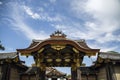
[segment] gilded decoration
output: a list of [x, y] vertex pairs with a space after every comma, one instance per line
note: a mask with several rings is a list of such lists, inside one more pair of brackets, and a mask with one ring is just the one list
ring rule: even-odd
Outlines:
[[76, 63], [72, 64], [71, 65], [71, 70], [74, 71], [77, 69], [76, 65], [74, 64]]
[[43, 48], [39, 50], [38, 53], [40, 53], [45, 49]]
[[54, 60], [50, 59], [47, 59], [47, 62], [52, 62]]
[[76, 66], [79, 67], [80, 67], [80, 59], [77, 59], [76, 62]]
[[75, 53], [79, 53], [79, 51], [77, 49], [73, 48], [73, 50]]
[[51, 34], [50, 37], [53, 38], [59, 38], [57, 37], [62, 38], [66, 38], [66, 36], [63, 32], [62, 34], [62, 31], [58, 31], [60, 30], [56, 31], [54, 32], [56, 33]]
[[65, 59], [65, 62], [70, 62], [70, 59]]
[[56, 58], [56, 62], [61, 62], [62, 60], [58, 58], [57, 60]]
[[52, 45], [51, 48], [52, 48], [59, 51], [60, 50], [65, 48], [67, 46], [63, 45], [59, 45], [55, 44], [57, 45]]

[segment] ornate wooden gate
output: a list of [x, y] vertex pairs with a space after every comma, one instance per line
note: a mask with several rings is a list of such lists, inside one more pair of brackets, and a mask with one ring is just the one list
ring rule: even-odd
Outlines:
[[59, 31], [57, 31], [51, 35], [50, 34], [50, 38], [45, 40], [33, 40], [33, 41], [29, 47], [25, 49], [18, 49], [16, 50], [22, 54], [20, 55], [24, 55], [27, 56], [32, 55], [34, 58], [36, 65], [36, 66], [40, 68], [40, 69], [39, 73], [40, 71], [39, 77], [40, 75], [40, 80], [45, 80], [45, 71], [46, 67], [71, 67], [72, 80], [81, 80], [79, 76], [81, 75], [79, 74], [77, 74], [77, 68], [79, 68], [81, 66], [83, 59], [85, 55], [89, 56], [96, 55], [97, 52], [99, 52], [99, 49], [92, 49], [88, 47], [85, 41], [86, 40], [71, 40], [67, 38], [65, 34]]

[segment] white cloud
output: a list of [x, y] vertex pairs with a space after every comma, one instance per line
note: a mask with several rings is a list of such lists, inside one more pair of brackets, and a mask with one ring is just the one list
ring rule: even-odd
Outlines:
[[[120, 7], [118, 7], [120, 3], [120, 2], [112, 0], [109, 1], [111, 1], [110, 4], [108, 4], [109, 0], [103, 1], [105, 0], [82, 0], [84, 1], [79, 0], [75, 0], [71, 2], [72, 11], [73, 11], [75, 16], [79, 18], [79, 14], [80, 15], [82, 15], [82, 17], [80, 16], [80, 18], [85, 18], [84, 15], [88, 15], [87, 17], [88, 18], [90, 18], [85, 21], [86, 22], [80, 23], [72, 21], [74, 20], [70, 21], [66, 19], [68, 18], [65, 18], [63, 23], [61, 24], [51, 25], [53, 26], [57, 29], [62, 30], [68, 34], [71, 36], [69, 37], [79, 38], [89, 40], [95, 40], [100, 43], [104, 43], [112, 41], [120, 41], [120, 34], [117, 35], [113, 34], [116, 30], [120, 30], [120, 22], [119, 24], [120, 20], [120, 14], [118, 14], [120, 11]], [[114, 6], [114, 9], [106, 11], [106, 10], [112, 8], [110, 7]], [[117, 6], [117, 7], [115, 6], [116, 4]], [[98, 4], [100, 5], [97, 5]], [[105, 7], [106, 6], [108, 7]]]
[[118, 0], [104, 0], [106, 1], [102, 0], [87, 0], [84, 7], [85, 11], [89, 13], [95, 17], [96, 18], [104, 20], [102, 19], [104, 18], [108, 18], [108, 19], [112, 18], [117, 17], [120, 15], [119, 12], [120, 14], [120, 1]]
[[120, 35], [114, 35], [111, 33], [106, 33], [105, 36], [101, 37], [102, 39], [99, 38], [98, 41], [102, 43], [112, 41], [120, 41]]
[[[86, 32], [82, 33], [83, 34], [85, 35], [80, 37], [87, 39], [91, 39], [95, 40], [99, 42], [99, 41], [103, 43], [103, 42], [116, 41], [120, 41], [120, 34], [118, 35], [113, 35], [113, 32], [117, 31], [115, 30], [120, 30], [120, 1], [118, 0], [82, 0], [84, 1], [79, 0], [75, 0], [71, 2], [71, 8], [74, 13], [75, 16], [79, 18], [87, 18], [87, 19], [84, 24], [84, 29], [87, 29], [87, 34]], [[74, 34], [78, 33], [76, 30]], [[81, 15], [83, 16], [80, 16]]]
[[23, 6], [23, 7], [28, 15], [32, 17], [34, 19], [40, 19], [41, 18], [39, 14], [38, 13], [34, 13], [29, 7], [25, 6]]
[[[93, 1], [93, 2], [86, 1], [88, 2], [81, 2], [85, 4], [80, 5], [82, 3], [80, 3], [76, 1], [80, 1], [79, 0], [75, 0], [76, 2], [76, 3], [73, 3], [72, 7], [74, 6], [74, 13], [76, 10], [79, 14], [81, 12], [82, 8], [86, 10], [83, 10], [86, 14], [91, 15], [90, 17], [92, 17], [96, 20], [88, 20], [83, 23], [74, 22], [74, 21], [67, 19], [68, 18], [60, 15], [57, 15], [57, 17], [53, 17], [55, 18], [49, 16], [48, 13], [44, 12], [45, 11], [42, 7], [40, 10], [40, 14], [36, 13], [37, 12], [32, 11], [32, 9], [25, 5], [23, 10], [23, 5], [21, 6], [18, 4], [14, 5], [13, 8], [13, 13], [12, 18], [13, 18], [15, 22], [14, 23], [12, 22], [13, 26], [14, 24], [14, 29], [20, 30], [28, 39], [44, 39], [48, 37], [48, 35], [43, 31], [38, 32], [34, 31], [31, 27], [26, 24], [23, 18], [20, 13], [22, 11], [26, 11], [26, 13], [30, 16], [35, 19], [39, 19], [49, 21], [57, 21], [62, 20], [61, 24], [57, 23], [51, 25], [53, 26], [57, 29], [61, 30], [67, 34], [68, 34], [68, 37], [76, 39], [80, 39], [93, 40], [97, 41], [97, 42], [102, 44], [107, 42], [114, 41], [120, 41], [120, 34], [116, 35], [115, 35], [112, 33], [118, 29], [119, 29], [119, 24], [117, 20], [116, 22], [116, 18], [112, 17], [111, 17], [113, 14], [111, 14], [110, 18], [111, 19], [107, 19], [110, 17], [105, 17], [106, 18], [102, 21], [101, 17], [95, 17], [94, 15], [99, 15], [96, 13], [97, 14], [93, 13], [92, 14], [92, 10], [89, 11], [87, 9], [88, 4], [91, 5], [94, 3], [94, 0], [90, 0]], [[98, 46], [98, 48], [102, 48], [101, 49], [106, 51], [107, 50], [114, 50], [117, 48], [115, 47], [108, 47]], [[101, 16], [104, 16], [101, 11]], [[119, 14], [114, 14], [115, 15], [117, 16]], [[93, 9], [93, 11], [96, 10], [97, 9]], [[79, 7], [78, 7], [79, 5], [81, 6]], [[77, 6], [76, 5], [74, 4], [77, 4]], [[90, 8], [92, 9], [92, 7]], [[102, 10], [98, 10], [100, 11]], [[112, 20], [113, 18], [113, 22]], [[95, 46], [94, 48], [96, 48]]]
[[[76, 40], [80, 39], [91, 40], [96, 40], [93, 42], [88, 43], [88, 45], [90, 48], [97, 49], [101, 49], [99, 50], [104, 52], [109, 51], [117, 51], [115, 50], [119, 49], [119, 45], [113, 46], [108, 45], [110, 46], [107, 45], [111, 43], [108, 42], [113, 41], [120, 41], [120, 36], [113, 36], [113, 34], [111, 33], [104, 34], [106, 35], [104, 36], [101, 35], [101, 33], [97, 33], [97, 32], [96, 28], [89, 28], [95, 30], [96, 34], [95, 35], [93, 31], [93, 34], [91, 31], [90, 33], [86, 31], [86, 32], [81, 30], [80, 28], [79, 30], [80, 27], [79, 28], [67, 25], [60, 25], [56, 24], [58, 25], [51, 25], [54, 26], [56, 29], [61, 30], [67, 34], [69, 38], [78, 39]], [[91, 26], [90, 27], [96, 26], [96, 25], [92, 23], [87, 23]], [[93, 59], [97, 57], [95, 56], [91, 58], [93, 58]], [[98, 36], [99, 35], [100, 35], [102, 36]], [[80, 24], [78, 25], [80, 26]]]
[[0, 5], [4, 4], [2, 3], [4, 2], [0, 2]]
[[[45, 31], [40, 30], [42, 31], [38, 32], [35, 31], [29, 26], [25, 23], [24, 19], [20, 13], [21, 13], [22, 10], [23, 12], [23, 8], [18, 4], [13, 5], [11, 6], [13, 11], [12, 12], [11, 18], [13, 19], [13, 22], [10, 23], [13, 25], [13, 29], [16, 30], [18, 30], [22, 32], [22, 34], [24, 34], [27, 38], [31, 40], [34, 39], [45, 39], [49, 36], [43, 32]], [[27, 11], [29, 15], [31, 15], [33, 18], [37, 18], [37, 14], [32, 13], [29, 8], [26, 8]]]
[[[29, 26], [22, 21], [20, 20], [16, 21], [13, 25], [15, 26], [12, 28], [16, 28], [14, 29], [18, 28], [16, 29], [22, 32], [22, 34], [24, 34], [28, 39], [32, 40], [33, 39], [46, 39], [48, 37], [43, 31], [37, 32], [39, 33], [35, 32], [32, 28], [29, 27], [31, 26]], [[20, 19], [19, 17], [18, 19]]]
[[[102, 0], [89, 0], [84, 4], [86, 4], [84, 8], [85, 12], [92, 15], [94, 19], [100, 23], [102, 24], [100, 25], [95, 26], [97, 27], [101, 27], [97, 29], [101, 30], [99, 31], [108, 32], [112, 32], [118, 29], [120, 29], [120, 22], [119, 24], [120, 20], [120, 1], [116, 0], [104, 0], [106, 1]], [[95, 24], [97, 23], [95, 22], [94, 22]]]
[[115, 46], [112, 46], [114, 47], [104, 47], [100, 50], [104, 52], [110, 51], [114, 51], [119, 47]]
[[57, 1], [55, 0], [50, 0], [51, 3], [55, 3]]
[[49, 15], [46, 11], [45, 13], [44, 10], [42, 7], [38, 9], [39, 12], [38, 13], [33, 11], [32, 10], [31, 8], [27, 6], [23, 6], [24, 9], [27, 14], [34, 19], [37, 19], [50, 22], [59, 21], [61, 21], [61, 19], [60, 15], [56, 15], [52, 17], [50, 16]]
[[88, 43], [89, 47], [95, 49], [101, 49], [99, 50], [103, 52], [112, 51], [116, 51], [119, 47], [119, 45], [114, 46], [110, 46], [110, 42], [109, 45], [106, 43], [107, 44], [103, 43], [102, 44], [97, 42], [92, 42], [94, 43]]
[[50, 26], [52, 26], [59, 30], [64, 30], [62, 29], [66, 30], [68, 28], [64, 25], [56, 24], [57, 25], [53, 24]]
[[[68, 36], [69, 37], [75, 39], [82, 39], [89, 40], [93, 40], [97, 43], [92, 43], [90, 44], [91, 48], [97, 48], [102, 50], [100, 51], [114, 51], [118, 49], [119, 47], [119, 45], [113, 46], [109, 46], [105, 45], [110, 43], [109, 42], [117, 41], [120, 42], [120, 33], [117, 34], [119, 35], [116, 35], [113, 33], [117, 31], [115, 30], [120, 30], [120, 12], [120, 2], [117, 0], [85, 0], [75, 0], [71, 2], [71, 8], [74, 16], [75, 16], [80, 19], [85, 18], [87, 18], [83, 23], [79, 22], [80, 23], [72, 21], [74, 20], [74, 19], [71, 21], [66, 19], [63, 20], [65, 21], [61, 24], [51, 25], [54, 26], [56, 29], [61, 30], [67, 34]], [[112, 44], [114, 44], [113, 42]], [[109, 3], [111, 4], [108, 4]]]

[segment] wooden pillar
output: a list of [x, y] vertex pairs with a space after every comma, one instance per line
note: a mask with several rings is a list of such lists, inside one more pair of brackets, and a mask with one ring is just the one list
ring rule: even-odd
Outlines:
[[112, 77], [110, 69], [110, 64], [108, 63], [106, 63], [106, 70], [107, 80], [113, 80]]
[[71, 75], [72, 80], [81, 80], [81, 72], [79, 68], [80, 68], [80, 62], [79, 55], [76, 56], [78, 57], [74, 59], [74, 62], [76, 63], [71, 64], [71, 74], [72, 76]]
[[28, 80], [30, 80], [30, 76], [31, 76], [28, 72]]
[[109, 74], [108, 63], [106, 63], [106, 72], [107, 80], [110, 80]]
[[96, 73], [95, 78], [95, 80], [98, 80], [98, 75]]
[[112, 80], [117, 80], [115, 75], [114, 66], [113, 68], [113, 63], [109, 63], [109, 68], [111, 79]]
[[39, 80], [45, 80], [46, 75], [45, 77], [45, 75], [46, 67], [43, 63], [40, 67], [39, 76]]
[[86, 80], [88, 80], [88, 76], [90, 76], [86, 74]]
[[77, 68], [75, 67], [71, 67], [71, 76], [72, 80], [77, 80]]
[[77, 70], [77, 80], [81, 80], [81, 72], [79, 68]]
[[76, 76], [77, 76], [77, 80], [81, 80], [81, 73], [80, 68], [80, 64], [79, 53], [76, 60], [76, 67], [77, 71]]
[[39, 76], [39, 80], [45, 80], [45, 71], [44, 70], [40, 70]]
[[10, 64], [8, 62], [7, 64], [3, 64], [2, 69], [2, 76], [1, 80], [9, 80], [10, 76]]
[[115, 63], [111, 63], [113, 64], [110, 66], [112, 66], [113, 76], [114, 80], [117, 80], [117, 77], [115, 71]]

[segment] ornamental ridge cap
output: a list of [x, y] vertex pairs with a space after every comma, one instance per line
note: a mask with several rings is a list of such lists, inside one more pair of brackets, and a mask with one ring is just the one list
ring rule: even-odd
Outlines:
[[50, 35], [50, 38], [66, 38], [66, 36], [62, 31], [58, 30], [56, 31]]

